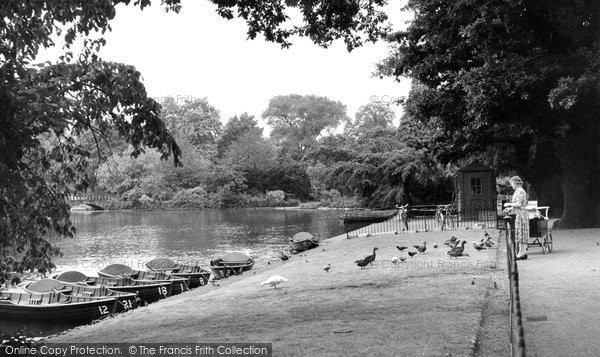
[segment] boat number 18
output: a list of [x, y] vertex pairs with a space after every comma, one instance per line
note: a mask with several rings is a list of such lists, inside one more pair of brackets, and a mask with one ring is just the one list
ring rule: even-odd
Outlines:
[[101, 315], [105, 315], [109, 313], [108, 311], [108, 307], [104, 305], [100, 306], [98, 306], [99, 310]]
[[161, 294], [166, 297], [167, 297], [167, 288], [163, 286], [159, 287], [158, 286], [159, 292], [159, 294]]

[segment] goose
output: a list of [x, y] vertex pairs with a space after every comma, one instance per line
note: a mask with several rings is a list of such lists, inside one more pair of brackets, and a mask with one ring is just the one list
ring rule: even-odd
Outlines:
[[418, 253], [416, 252], [408, 252], [408, 255], [412, 257]]
[[355, 261], [355, 262], [357, 265], [357, 266], [361, 267], [361, 271], [366, 265], [370, 264], [363, 259], [360, 259]]
[[279, 285], [283, 283], [288, 281], [288, 279], [287, 279], [282, 276], [277, 275], [273, 275], [266, 280], [260, 283], [260, 285], [261, 287], [267, 285], [273, 286], [274, 288], [275, 290], [278, 284]]
[[449, 255], [452, 259], [452, 257], [456, 258], [462, 256], [469, 256], [469, 254], [464, 253], [460, 251], [457, 251], [451, 250], [446, 253]]
[[409, 247], [403, 246], [396, 246], [396, 248], [400, 251], [402, 251], [408, 248]]
[[374, 248], [373, 249], [373, 254], [368, 256], [363, 259], [368, 264], [372, 264], [373, 261], [375, 261], [376, 255], [375, 251], [379, 249], [376, 247]]
[[324, 269], [326, 272], [330, 272], [329, 271], [331, 267], [331, 264], [329, 263], [328, 262], [327, 266], [324, 267]]

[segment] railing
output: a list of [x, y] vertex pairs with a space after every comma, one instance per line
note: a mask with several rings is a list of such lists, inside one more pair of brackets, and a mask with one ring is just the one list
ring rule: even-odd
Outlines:
[[[347, 232], [347, 238], [365, 235], [386, 234], [390, 233], [395, 234], [399, 234], [405, 231], [413, 231], [420, 232], [438, 230], [449, 230], [459, 228], [482, 228], [489, 229], [499, 227], [497, 210], [492, 208], [465, 212], [457, 212], [443, 205], [429, 205], [423, 206], [399, 207], [399, 213], [390, 219], [382, 222]], [[365, 218], [362, 224], [376, 223]]]
[[106, 201], [110, 199], [111, 195], [104, 193], [97, 193], [99, 194], [95, 194], [73, 195], [69, 195], [67, 196], [67, 200], [73, 202], [94, 201]]
[[526, 356], [524, 330], [522, 322], [522, 314], [520, 302], [518, 269], [516, 259], [516, 248], [514, 232], [514, 217], [505, 217], [506, 224], [505, 237], [506, 243], [508, 276], [509, 280], [510, 302], [510, 326], [511, 330], [510, 339], [510, 346], [511, 356], [515, 356], [522, 357]]

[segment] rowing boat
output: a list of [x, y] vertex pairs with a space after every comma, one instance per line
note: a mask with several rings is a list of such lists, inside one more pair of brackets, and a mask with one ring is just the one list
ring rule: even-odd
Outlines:
[[162, 282], [166, 282], [170, 284], [168, 291], [168, 296], [180, 294], [182, 292], [189, 290], [189, 279], [174, 277], [161, 272], [155, 272], [136, 270], [133, 269], [128, 266], [121, 264], [112, 264], [99, 271], [98, 274], [101, 277], [115, 278], [126, 277], [137, 280]]
[[189, 279], [189, 288], [193, 288], [206, 285], [210, 276], [210, 271], [204, 269], [198, 265], [191, 265], [179, 264], [168, 258], [156, 258], [146, 263], [146, 267], [152, 271], [160, 272], [168, 274], [174, 277], [178, 277], [186, 279]]
[[238, 252], [231, 252], [219, 257], [211, 260], [209, 266], [211, 271], [211, 275], [218, 278], [222, 278], [241, 274], [245, 271], [251, 270], [254, 264], [254, 260], [244, 253]]
[[138, 307], [140, 299], [138, 297], [136, 293], [115, 291], [105, 286], [91, 286], [87, 285], [63, 282], [55, 279], [50, 279], [46, 278], [28, 284], [25, 288], [26, 292], [37, 293], [46, 293], [54, 291], [57, 291], [69, 296], [98, 297], [112, 297], [118, 300], [122, 307], [118, 310], [123, 311], [133, 309]]
[[102, 318], [121, 311], [123, 307], [116, 297], [99, 297], [91, 296], [69, 295], [56, 291], [45, 293], [19, 292], [14, 292], [0, 291], [0, 315], [3, 319], [7, 319], [23, 321], [66, 322], [89, 322]]
[[315, 237], [311, 234], [307, 232], [299, 232], [289, 239], [290, 245], [290, 249], [292, 253], [297, 253], [311, 249], [319, 246], [319, 238]]
[[154, 302], [169, 296], [169, 290], [172, 284], [171, 282], [164, 282], [152, 280], [148, 281], [138, 280], [127, 277], [108, 278], [106, 277], [89, 277], [77, 271], [67, 271], [55, 277], [56, 280], [69, 283], [84, 283], [90, 286], [105, 286], [116, 291], [128, 293], [136, 293], [141, 300], [147, 303]]

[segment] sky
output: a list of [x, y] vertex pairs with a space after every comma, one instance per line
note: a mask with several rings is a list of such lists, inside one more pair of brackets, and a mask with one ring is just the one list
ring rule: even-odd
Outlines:
[[[181, 13], [166, 13], [157, 3], [142, 11], [132, 6], [117, 6], [116, 18], [111, 22], [112, 32], [106, 34], [107, 44], [99, 53], [103, 59], [133, 65], [141, 72], [148, 94], [159, 101], [166, 96], [171, 96], [180, 101], [206, 97], [211, 105], [219, 110], [223, 123], [232, 116], [247, 112], [264, 124], [260, 119], [271, 98], [278, 95], [297, 94], [305, 95], [312, 94], [324, 96], [347, 105], [347, 113], [352, 119], [360, 106], [375, 100], [390, 102], [395, 98], [407, 95], [410, 84], [408, 78], [398, 82], [391, 78], [380, 79], [371, 75], [377, 62], [386, 57], [389, 51], [387, 43], [368, 44], [349, 53], [341, 39], [325, 50], [304, 38], [294, 38], [292, 48], [282, 49], [280, 45], [264, 41], [260, 36], [253, 40], [247, 40], [245, 23], [241, 20], [225, 20], [214, 12], [216, 6], [208, 1], [183, 1]], [[406, 16], [400, 13], [401, 1], [391, 1], [390, 12], [395, 28], [405, 22]], [[396, 114], [396, 125], [399, 121], [402, 110], [398, 105], [389, 105]]]

